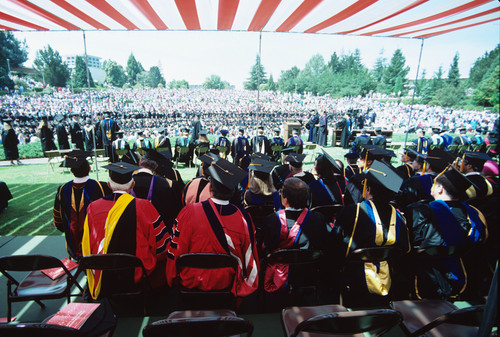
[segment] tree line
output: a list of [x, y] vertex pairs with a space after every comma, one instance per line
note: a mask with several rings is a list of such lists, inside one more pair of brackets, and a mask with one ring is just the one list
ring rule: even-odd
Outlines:
[[[302, 70], [296, 66], [281, 72], [279, 79], [275, 81], [272, 75], [268, 77], [258, 56], [250, 71], [249, 78], [243, 83], [246, 90], [267, 90], [294, 93], [310, 92], [315, 95], [330, 95], [336, 97], [367, 95], [374, 92], [386, 94], [393, 97], [404, 97], [412, 87], [416, 92], [418, 102], [424, 104], [457, 107], [469, 105], [492, 107], [494, 111], [499, 111], [500, 63], [500, 44], [495, 49], [486, 53], [477, 59], [471, 68], [467, 79], [462, 79], [459, 70], [459, 53], [455, 54], [447, 71], [441, 67], [429, 79], [424, 69], [416, 83], [407, 78], [410, 69], [401, 49], [396, 49], [388, 61], [384, 56], [382, 51], [371, 69], [362, 64], [359, 48], [352, 52], [338, 54], [334, 52], [327, 61], [319, 53], [312, 56]], [[125, 67], [112, 60], [103, 61], [103, 69], [106, 73], [105, 82], [115, 87], [148, 87], [189, 88], [189, 83], [185, 80], [172, 80], [167, 84], [158, 66], [153, 66], [147, 71], [131, 53]], [[68, 67], [58, 52], [49, 45], [37, 52], [34, 65], [38, 73], [34, 75], [35, 79], [55, 87], [71, 85], [76, 88], [87, 88], [87, 76], [84, 56], [76, 56], [73, 73]], [[7, 75], [9, 67], [21, 66], [28, 58], [26, 43], [18, 41], [11, 32], [1, 31], [0, 36], [0, 87], [14, 88], [14, 84]], [[214, 73], [205, 79], [203, 89], [229, 89], [232, 85]], [[90, 86], [95, 87], [94, 82], [90, 74]]]

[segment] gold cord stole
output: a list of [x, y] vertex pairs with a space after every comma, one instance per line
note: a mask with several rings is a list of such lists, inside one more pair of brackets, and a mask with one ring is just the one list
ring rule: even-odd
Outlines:
[[[96, 252], [98, 254], [106, 254], [115, 228], [118, 222], [126, 208], [134, 198], [134, 197], [127, 193], [120, 196], [108, 213], [105, 225], [105, 234], [103, 240], [99, 245], [100, 251]], [[101, 271], [87, 270], [87, 274], [88, 284], [91, 295], [95, 301], [98, 297], [100, 292], [102, 276]], [[88, 215], [85, 221], [82, 242], [82, 250], [83, 256], [91, 255], [90, 236], [90, 232], [88, 222]], [[97, 279], [97, 284], [95, 284], [95, 279]]]
[[[391, 287], [390, 269], [387, 261], [381, 261], [378, 265], [368, 262], [364, 264], [366, 283], [369, 292], [378, 295], [387, 296]], [[391, 218], [386, 240], [384, 240], [383, 226], [376, 208], [371, 199], [369, 202], [374, 214], [376, 232], [375, 235], [375, 242], [376, 246], [388, 246], [393, 245], [396, 241], [396, 223], [397, 219], [396, 210], [391, 204]]]

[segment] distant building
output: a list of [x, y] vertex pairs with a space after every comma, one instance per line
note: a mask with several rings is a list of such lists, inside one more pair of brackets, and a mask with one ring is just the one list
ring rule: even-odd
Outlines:
[[[91, 74], [94, 81], [103, 83], [106, 76], [105, 72], [102, 68], [101, 59], [100, 57], [88, 55], [88, 62], [89, 70]], [[72, 71], [75, 67], [76, 57], [81, 56], [85, 59], [85, 55], [79, 55], [73, 54], [75, 55], [69, 55], [63, 56], [63, 60], [68, 66]]]

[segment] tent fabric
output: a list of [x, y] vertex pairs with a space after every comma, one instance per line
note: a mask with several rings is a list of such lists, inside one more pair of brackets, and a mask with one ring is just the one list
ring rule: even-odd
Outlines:
[[427, 38], [454, 31], [500, 20], [500, 3], [495, 0], [322, 0], [111, 0], [1, 0], [0, 5], [0, 30], [26, 31], [105, 30], [195, 30], [286, 32], [373, 36], [409, 38]]

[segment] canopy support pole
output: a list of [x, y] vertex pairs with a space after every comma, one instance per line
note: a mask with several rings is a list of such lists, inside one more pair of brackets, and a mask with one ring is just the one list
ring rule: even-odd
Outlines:
[[[83, 31], [83, 35], [84, 49], [85, 55], [86, 73], [87, 77], [88, 97], [89, 95], [88, 103], [91, 121], [92, 126], [95, 127], [93, 115], [92, 110], [92, 98], [91, 93], [90, 80], [88, 62], [88, 58], [86, 42], [86, 37], [84, 29]], [[92, 133], [93, 139], [94, 156], [95, 160], [95, 163], [96, 177], [99, 181], [97, 159], [96, 138], [96, 130], [94, 129]]]
[[424, 43], [424, 39], [421, 39], [421, 44], [419, 58], [418, 62], [416, 75], [414, 89], [410, 106], [410, 111], [407, 129], [406, 129], [404, 145], [403, 148], [406, 148], [407, 140], [408, 138], [408, 134], [413, 116], [412, 117], [413, 112], [413, 108], [415, 96], [418, 88], [418, 84], [419, 68], [420, 68], [422, 52]]
[[260, 31], [259, 34], [259, 42], [258, 61], [258, 74], [257, 93], [257, 109], [258, 119], [260, 116], [260, 84], [261, 80], [260, 76], [261, 76], [260, 70], [261, 66], [261, 45], [262, 35], [262, 31]]

